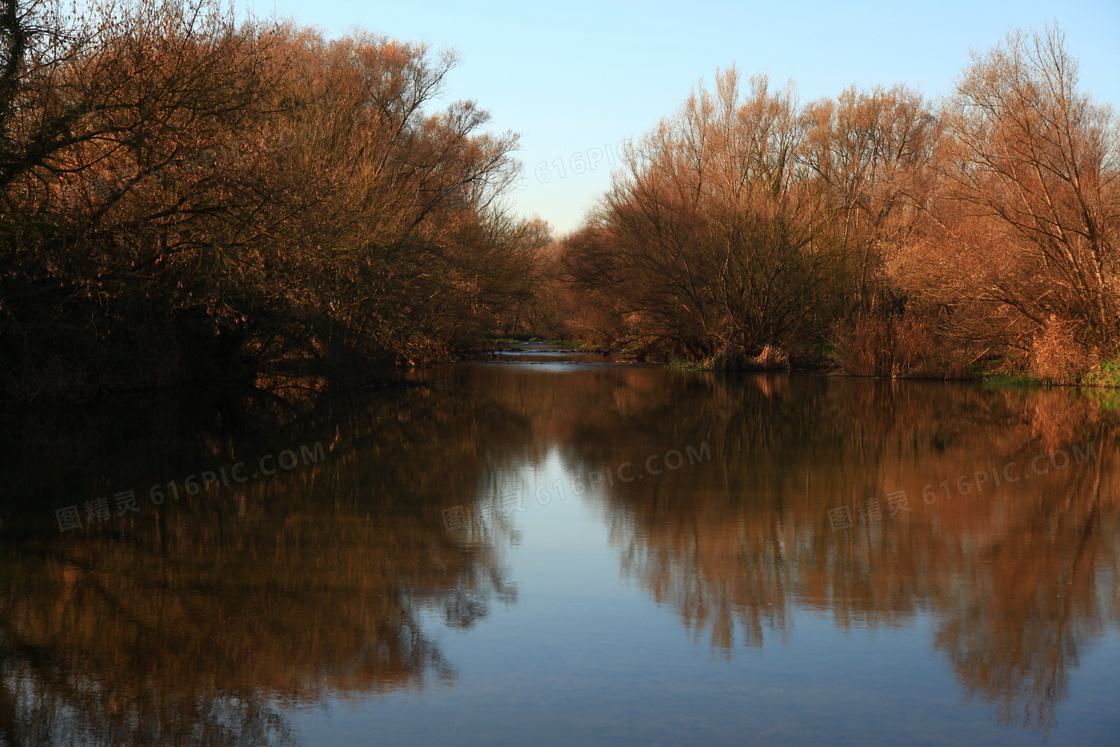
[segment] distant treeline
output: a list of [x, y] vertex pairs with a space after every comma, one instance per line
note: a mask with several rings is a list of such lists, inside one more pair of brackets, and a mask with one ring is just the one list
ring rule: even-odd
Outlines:
[[959, 376], [999, 367], [1062, 382], [1120, 380], [1115, 358], [1120, 337], [1120, 293], [1116, 251], [1120, 204], [1117, 122], [1111, 110], [1078, 89], [1077, 67], [1056, 27], [1041, 34], [1011, 34], [1001, 46], [974, 57], [945, 101], [931, 102], [907, 86], [846, 90], [838, 97], [800, 104], [791, 85], [775, 91], [761, 75], [744, 84], [737, 69], [716, 73], [714, 91], [700, 85], [678, 110], [633, 145], [611, 187], [582, 229], [556, 249], [557, 259], [580, 301], [569, 303], [571, 323], [584, 333], [639, 345], [654, 353], [730, 368], [787, 361], [831, 361], [852, 374], [904, 376]]
[[737, 69], [717, 73], [714, 91], [700, 86], [677, 112], [631, 146], [611, 187], [579, 231], [554, 242], [544, 221], [514, 219], [502, 199], [518, 174], [516, 135], [489, 132], [487, 113], [471, 100], [436, 106], [456, 56], [358, 31], [336, 39], [291, 23], [239, 19], [222, 0], [145, 0], [65, 10], [56, 0], [2, 0], [0, 29], [0, 399], [32, 400], [198, 381], [253, 382], [272, 375], [317, 376], [328, 382], [387, 377], [401, 367], [448, 359], [484, 343], [487, 335], [534, 334], [577, 337], [717, 367], [829, 362], [855, 374], [953, 377], [997, 365], [1062, 381], [1119, 381], [1120, 311], [1115, 250], [1119, 211], [1117, 119], [1077, 88], [1077, 66], [1058, 31], [1010, 36], [1002, 46], [974, 58], [951, 97], [933, 104], [906, 86], [846, 91], [836, 99], [799, 104], [791, 86], [774, 91], [763, 76], [743, 83]]
[[4, 398], [27, 400], [205, 380], [252, 381], [261, 374], [322, 375], [329, 380], [375, 378], [396, 367], [447, 358], [519, 315], [538, 285], [539, 250], [549, 241], [545, 223], [511, 219], [499, 199], [517, 173], [516, 135], [485, 132], [489, 115], [470, 100], [433, 108], [456, 56], [359, 32], [332, 41], [310, 28], [238, 18], [217, 0], [163, 0], [106, 4], [70, 13], [54, 2], [5, 0], [0, 13], [0, 381]]

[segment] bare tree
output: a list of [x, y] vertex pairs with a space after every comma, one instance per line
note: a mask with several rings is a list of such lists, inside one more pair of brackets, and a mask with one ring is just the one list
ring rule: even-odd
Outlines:
[[982, 298], [1011, 307], [1030, 322], [1026, 329], [1031, 336], [1055, 322], [1070, 322], [1074, 342], [1109, 355], [1120, 340], [1116, 244], [1120, 215], [1116, 121], [1110, 108], [1095, 102], [1078, 88], [1078, 64], [1066, 49], [1064, 35], [1054, 26], [1039, 34], [1010, 33], [1004, 44], [976, 56], [960, 80], [950, 111], [951, 130], [958, 150], [948, 173], [958, 187], [954, 196], [967, 206], [966, 213], [990, 221], [993, 230], [968, 242], [968, 252], [983, 258], [976, 284]]
[[572, 258], [573, 274], [585, 285], [609, 289], [617, 310], [629, 320], [636, 336], [676, 354], [696, 359], [718, 354], [734, 356], [757, 353], [766, 346], [785, 346], [811, 335], [819, 323], [823, 294], [837, 272], [830, 244], [820, 241], [824, 212], [799, 156], [806, 130], [791, 86], [772, 91], [765, 76], [754, 77], [744, 93], [737, 69], [717, 73], [714, 92], [700, 88], [688, 98], [677, 113], [644, 137], [627, 155], [625, 172], [615, 181], [586, 240], [578, 242]]

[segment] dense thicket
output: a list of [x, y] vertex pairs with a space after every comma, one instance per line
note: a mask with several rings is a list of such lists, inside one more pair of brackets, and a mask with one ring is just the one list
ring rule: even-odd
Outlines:
[[456, 56], [360, 32], [330, 41], [313, 29], [234, 19], [231, 11], [209, 0], [164, 0], [100, 7], [71, 17], [52, 4], [4, 0], [0, 33], [0, 385], [19, 397], [218, 378], [249, 379], [265, 371], [360, 376], [389, 367], [441, 358], [514, 319], [533, 293], [538, 248], [549, 240], [543, 223], [512, 220], [501, 208], [501, 193], [516, 174], [515, 136], [486, 133], [487, 113], [470, 100], [433, 108]]
[[718, 72], [713, 91], [700, 86], [677, 111], [634, 144], [610, 189], [583, 228], [563, 242], [562, 263], [568, 281], [595, 301], [572, 321], [587, 334], [640, 345], [652, 353], [731, 366], [829, 354], [851, 373], [886, 375], [955, 375], [995, 360], [1057, 380], [1074, 381], [1115, 356], [1120, 339], [1116, 239], [1120, 218], [1117, 124], [1111, 111], [1078, 90], [1077, 69], [1058, 30], [1039, 35], [1012, 34], [997, 49], [975, 56], [948, 100], [934, 104], [906, 86], [846, 91], [836, 98], [799, 105], [791, 86], [775, 91], [762, 76], [744, 86], [737, 70]]
[[488, 114], [471, 100], [437, 105], [456, 56], [358, 31], [336, 40], [291, 24], [239, 21], [220, 0], [141, 0], [68, 14], [52, 0], [2, 0], [0, 13], [0, 386], [6, 398], [24, 399], [199, 380], [251, 381], [263, 374], [323, 375], [330, 380], [384, 375], [396, 367], [446, 359], [496, 333], [566, 334], [638, 347], [653, 357], [680, 358], [728, 367], [832, 360], [851, 373], [904, 376], [958, 375], [996, 364], [1062, 381], [1120, 381], [1120, 305], [1116, 245], [1120, 213], [1120, 140], [1113, 111], [1083, 93], [1060, 31], [1011, 35], [997, 48], [975, 56], [949, 98], [933, 103], [906, 86], [847, 90], [837, 97], [801, 104], [793, 89], [725, 70], [631, 147], [609, 190], [580, 231], [552, 243], [546, 223], [512, 218], [501, 199], [517, 172], [516, 135], [487, 132]]

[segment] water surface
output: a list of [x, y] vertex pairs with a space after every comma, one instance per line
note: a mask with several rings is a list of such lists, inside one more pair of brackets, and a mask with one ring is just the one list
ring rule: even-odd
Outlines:
[[[1120, 535], [1114, 418], [1083, 393], [989, 390], [973, 385], [840, 379], [804, 374], [715, 377], [540, 350], [429, 372], [426, 386], [314, 402], [298, 396], [230, 402], [116, 400], [93, 412], [18, 421], [4, 446], [0, 570], [0, 734], [6, 744], [899, 744], [1114, 745], [1120, 742]], [[73, 505], [81, 526], [59, 530]]]

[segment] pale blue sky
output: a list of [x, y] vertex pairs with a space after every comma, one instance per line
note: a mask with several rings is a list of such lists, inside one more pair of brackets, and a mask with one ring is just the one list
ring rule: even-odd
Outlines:
[[[846, 3], [737, 3], [702, 0], [690, 4], [657, 2], [581, 2], [540, 5], [502, 0], [482, 4], [404, 0], [392, 2], [248, 0], [257, 15], [289, 16], [337, 35], [356, 25], [403, 40], [426, 41], [436, 48], [453, 47], [461, 53], [461, 66], [450, 75], [447, 99], [473, 98], [493, 114], [493, 130], [521, 133], [522, 188], [513, 193], [513, 207], [524, 216], [540, 215], [559, 232], [572, 231], [609, 181], [613, 151], [620, 141], [644, 132], [675, 110], [701, 76], [710, 82], [715, 69], [737, 64], [746, 76], [765, 71], [779, 85], [792, 77], [802, 102], [836, 94], [853, 83], [862, 87], [907, 82], [933, 98], [947, 93], [969, 59], [969, 50], [991, 48], [1013, 27], [1040, 29], [1055, 18], [1066, 34], [1068, 47], [1081, 61], [1082, 85], [1101, 100], [1120, 104], [1120, 2], [1020, 2], [864, 3], [853, 9]], [[573, 161], [594, 159], [600, 153], [602, 161], [580, 175], [572, 174]]]

